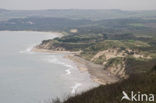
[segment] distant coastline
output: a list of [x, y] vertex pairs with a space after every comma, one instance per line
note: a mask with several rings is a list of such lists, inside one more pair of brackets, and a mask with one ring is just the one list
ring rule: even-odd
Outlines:
[[0, 30], [1, 31], [5, 31], [3, 32], [7, 31], [5, 32], [9, 31], [14, 32], [38, 32], [47, 33], [56, 34], [58, 38], [59, 37], [62, 37], [64, 34], [60, 32], [54, 31], [39, 31], [35, 30], [37, 31], [33, 30]]

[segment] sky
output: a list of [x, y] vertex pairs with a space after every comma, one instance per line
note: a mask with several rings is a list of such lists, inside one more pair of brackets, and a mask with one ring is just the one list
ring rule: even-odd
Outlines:
[[130, 10], [156, 10], [156, 0], [0, 0], [0, 8], [14, 10], [31, 10], [48, 9], [113, 9]]

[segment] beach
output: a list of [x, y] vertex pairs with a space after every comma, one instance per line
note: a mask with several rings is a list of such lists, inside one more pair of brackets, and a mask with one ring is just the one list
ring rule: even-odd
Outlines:
[[[116, 76], [112, 75], [109, 71], [105, 70], [104, 70], [102, 65], [95, 64], [82, 58], [78, 56], [77, 56], [80, 52], [63, 51], [55, 51], [46, 49], [42, 49], [34, 47], [32, 50], [34, 52], [43, 52], [55, 54], [64, 54], [64, 58], [71, 60], [74, 64], [75, 62], [75, 64], [80, 71], [81, 72], [85, 72], [89, 73], [90, 78], [95, 82], [101, 85], [104, 85], [114, 83], [118, 81], [119, 80]], [[69, 71], [68, 72], [69, 74]]]

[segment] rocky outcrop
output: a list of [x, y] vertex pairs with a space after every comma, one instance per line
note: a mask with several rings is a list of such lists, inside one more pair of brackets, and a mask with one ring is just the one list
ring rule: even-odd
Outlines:
[[52, 47], [53, 41], [51, 40], [43, 40], [41, 44], [37, 45], [36, 48], [41, 49], [50, 49]]
[[116, 59], [115, 59], [111, 61], [109, 61], [106, 65], [105, 63], [104, 69], [108, 71], [112, 74], [117, 76], [119, 78], [127, 78], [128, 76], [126, 73], [126, 68], [125, 64], [126, 66], [125, 59], [123, 58], [118, 58]]
[[54, 46], [54, 41], [52, 40], [46, 40], [42, 41], [42, 43], [40, 45], [36, 46], [36, 48], [41, 49], [46, 49], [56, 51], [66, 51], [65, 48], [61, 47], [58, 47]]

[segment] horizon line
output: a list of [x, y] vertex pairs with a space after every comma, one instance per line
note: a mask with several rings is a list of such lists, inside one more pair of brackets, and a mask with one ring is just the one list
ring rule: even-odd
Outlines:
[[99, 8], [95, 9], [87, 8], [88, 9], [82, 8], [57, 8], [43, 9], [12, 9], [0, 8], [0, 10], [6, 10], [13, 11], [11, 10], [20, 11], [39, 11], [52, 10], [114, 10], [127, 11], [155, 11], [156, 9], [144, 9], [140, 10], [138, 9], [134, 10], [124, 9], [99, 9], [101, 8], [97, 9]]

